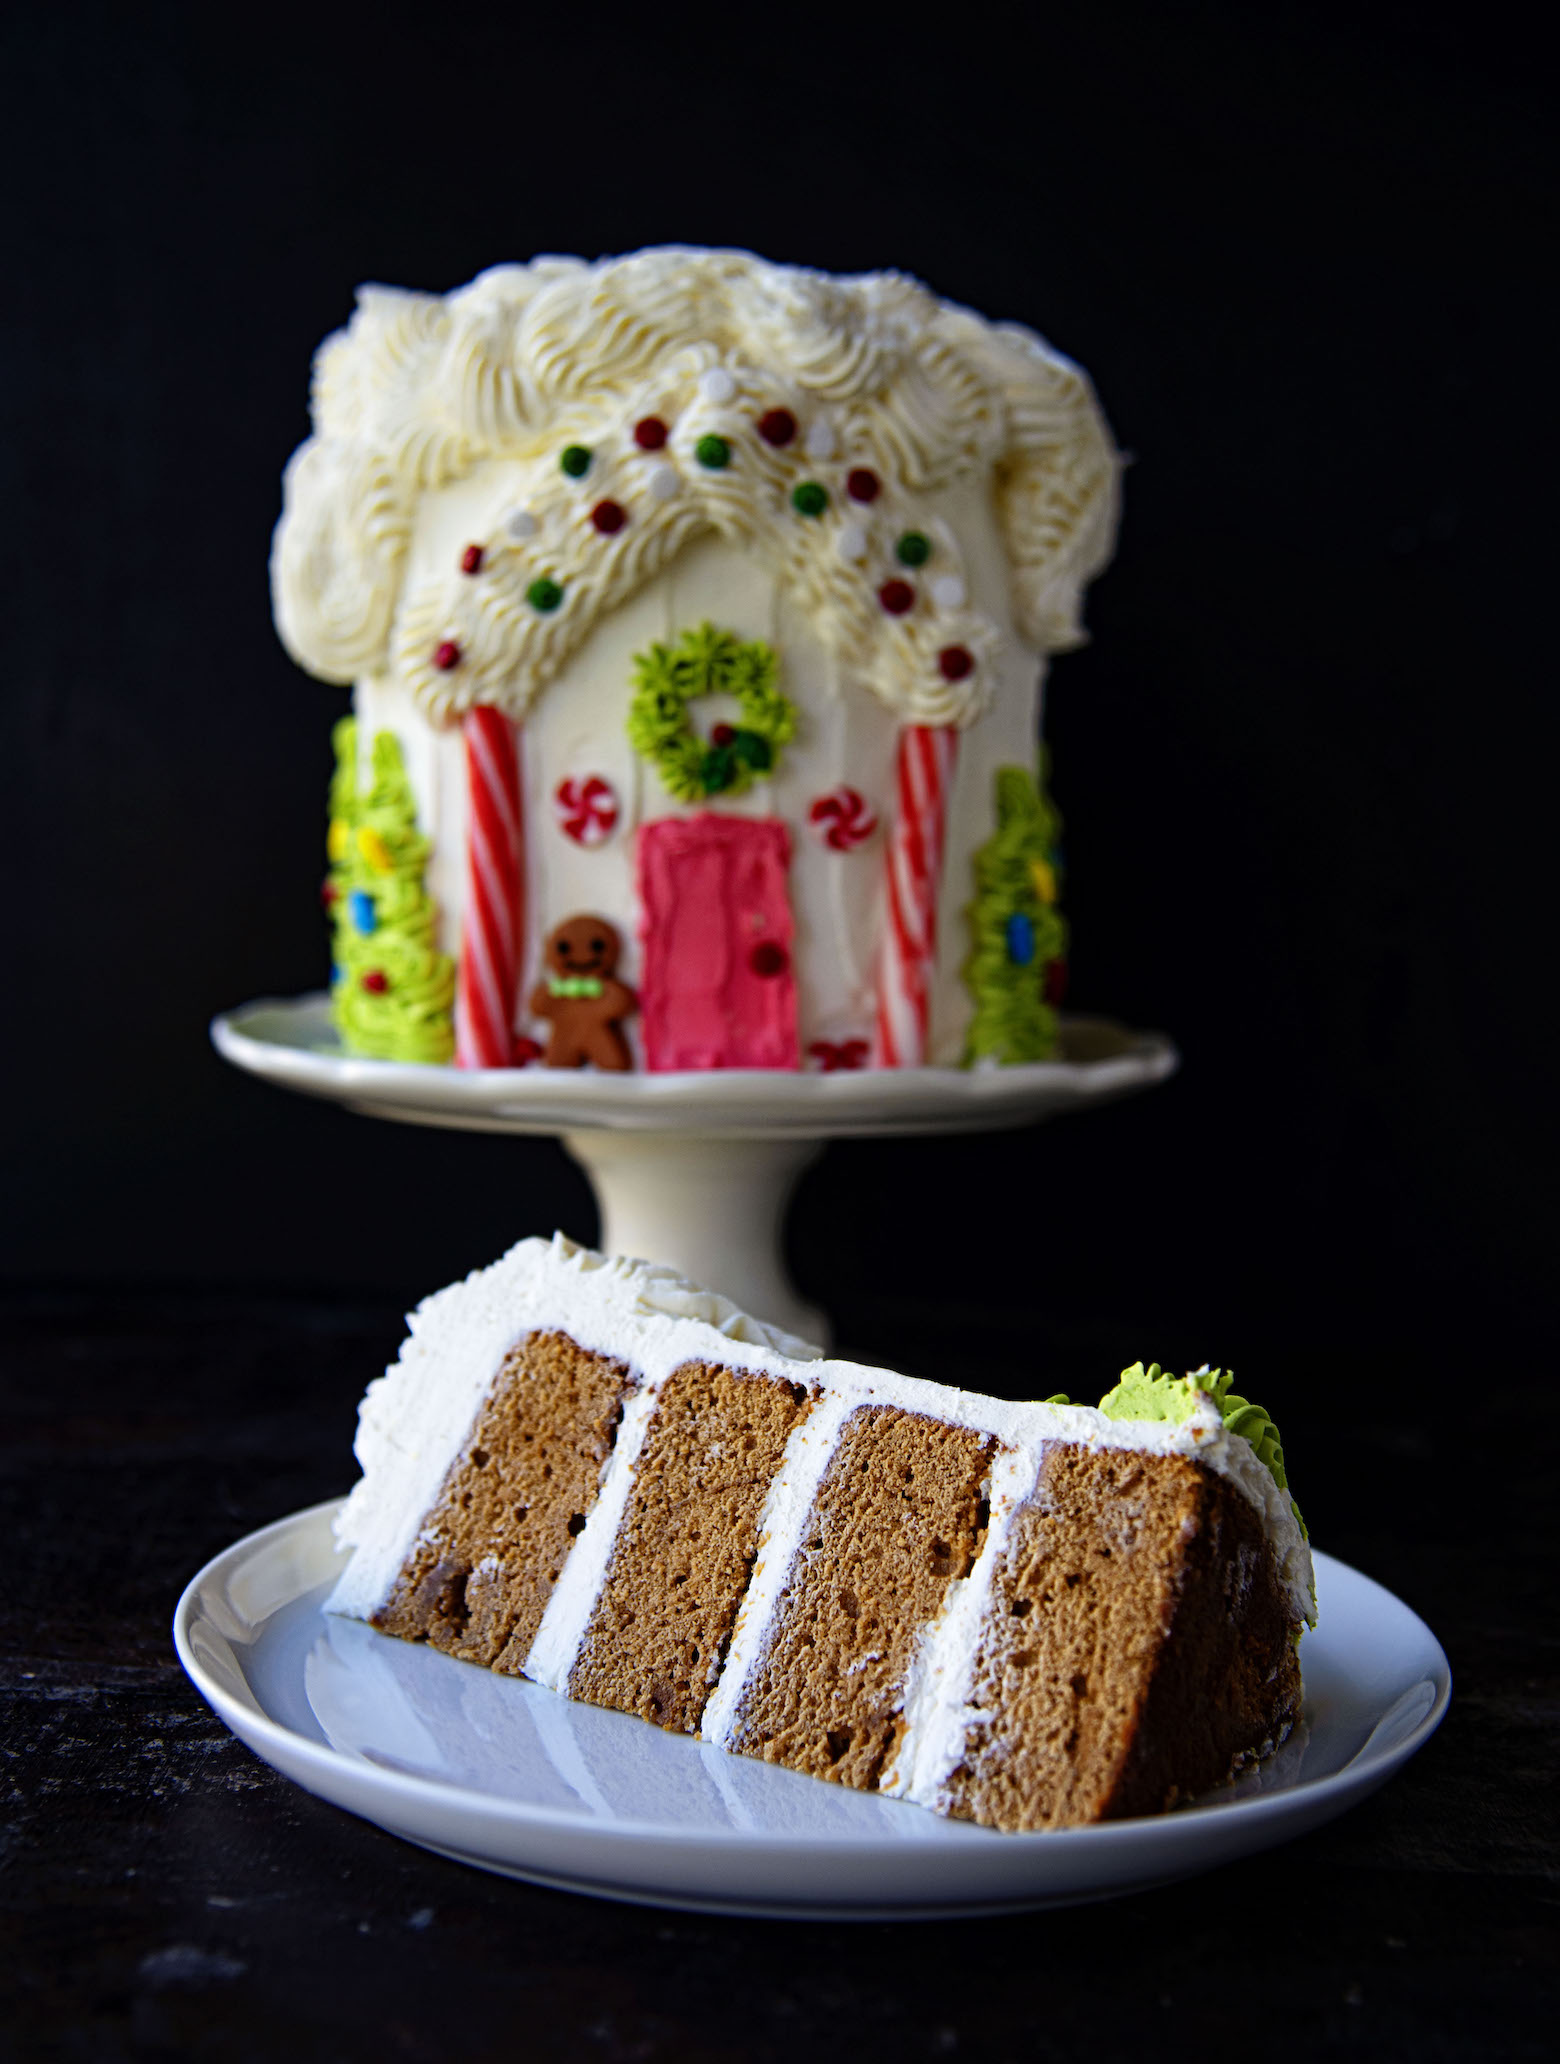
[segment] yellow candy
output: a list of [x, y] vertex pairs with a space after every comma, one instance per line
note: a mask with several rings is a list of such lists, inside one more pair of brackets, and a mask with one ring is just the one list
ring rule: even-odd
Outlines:
[[363, 858], [378, 871], [389, 872], [394, 864], [390, 851], [382, 835], [373, 826], [363, 826], [358, 833], [358, 846]]
[[1051, 905], [1057, 901], [1057, 885], [1055, 872], [1048, 860], [1036, 859], [1030, 863], [1032, 879], [1037, 893], [1044, 904]]
[[334, 864], [339, 864], [346, 854], [350, 835], [347, 823], [339, 818], [333, 818], [329, 825], [327, 839], [327, 852], [329, 860]]

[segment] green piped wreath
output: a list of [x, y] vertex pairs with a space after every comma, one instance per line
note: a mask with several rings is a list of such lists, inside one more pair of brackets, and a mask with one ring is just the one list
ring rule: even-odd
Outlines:
[[[771, 647], [760, 641], [744, 641], [707, 623], [683, 633], [674, 646], [656, 644], [633, 658], [634, 688], [626, 730], [634, 749], [654, 765], [666, 790], [680, 801], [695, 802], [716, 794], [741, 795], [774, 767], [779, 749], [794, 737], [797, 709], [777, 686], [778, 658]], [[703, 739], [694, 727], [688, 705], [698, 697], [724, 693], [737, 699], [741, 719], [722, 743]]]

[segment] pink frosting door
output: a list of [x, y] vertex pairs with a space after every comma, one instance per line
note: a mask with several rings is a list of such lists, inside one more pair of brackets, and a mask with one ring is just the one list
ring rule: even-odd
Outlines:
[[786, 885], [790, 838], [782, 821], [705, 813], [691, 818], [660, 819], [642, 825], [637, 844], [643, 963], [640, 1009], [646, 1068], [652, 1071], [726, 1068], [797, 1069], [799, 1062], [791, 946], [793, 927]]

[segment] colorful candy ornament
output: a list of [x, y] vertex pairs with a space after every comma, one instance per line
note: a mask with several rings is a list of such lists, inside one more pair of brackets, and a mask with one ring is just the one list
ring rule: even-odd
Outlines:
[[834, 790], [815, 799], [809, 807], [808, 819], [825, 845], [836, 852], [850, 852], [863, 844], [877, 829], [878, 819], [860, 792], [851, 786], [842, 784]]
[[619, 808], [616, 793], [610, 782], [598, 774], [582, 777], [568, 777], [559, 783], [553, 796], [559, 827], [566, 837], [586, 848], [597, 848], [610, 838], [618, 822]]

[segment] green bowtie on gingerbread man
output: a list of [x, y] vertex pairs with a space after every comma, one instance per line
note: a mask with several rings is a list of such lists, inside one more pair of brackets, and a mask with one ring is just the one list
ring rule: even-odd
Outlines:
[[561, 922], [549, 935], [543, 947], [547, 976], [535, 989], [530, 1000], [530, 1014], [549, 1023], [550, 1032], [542, 1063], [549, 1068], [577, 1068], [588, 1064], [613, 1073], [631, 1070], [634, 1063], [619, 1024], [638, 1007], [634, 990], [614, 976], [622, 944], [614, 925], [597, 916], [578, 915]]

